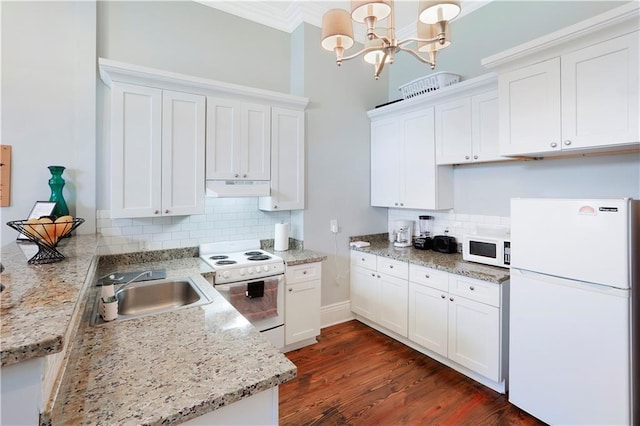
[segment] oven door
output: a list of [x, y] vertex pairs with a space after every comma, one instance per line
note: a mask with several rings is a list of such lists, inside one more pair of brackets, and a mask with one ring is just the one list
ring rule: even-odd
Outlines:
[[215, 285], [215, 289], [219, 291], [227, 301], [233, 305], [235, 309], [251, 322], [259, 331], [263, 332], [284, 325], [284, 274], [255, 280]]

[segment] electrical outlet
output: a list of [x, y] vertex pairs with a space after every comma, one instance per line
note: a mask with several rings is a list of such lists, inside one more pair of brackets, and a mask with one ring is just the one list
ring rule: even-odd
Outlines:
[[332, 233], [338, 233], [338, 223], [337, 219], [334, 219], [330, 221], [330, 228]]

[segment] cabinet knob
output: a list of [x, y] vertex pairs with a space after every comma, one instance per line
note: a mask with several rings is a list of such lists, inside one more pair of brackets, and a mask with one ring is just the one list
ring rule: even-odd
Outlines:
[[470, 286], [469, 288], [472, 292], [473, 290], [474, 292], [475, 288], [474, 286]]
[[402, 203], [400, 203], [400, 206], [404, 206], [404, 204]]
[[474, 155], [473, 158], [477, 160], [478, 159], [478, 155]]
[[294, 290], [291, 288], [289, 288], [288, 291], [291, 292]]
[[234, 177], [237, 178], [239, 177], [239, 174], [235, 174]]
[[156, 215], [160, 213], [160, 211], [159, 210], [155, 210], [154, 213], [155, 215], [156, 213]]
[[394, 203], [395, 206], [399, 206], [398, 205], [397, 201], [396, 203]]
[[380, 275], [377, 275], [377, 278], [380, 278]]
[[303, 275], [306, 275], [307, 273], [307, 271], [303, 271]]
[[167, 208], [165, 211], [165, 214], [168, 214], [170, 212]]
[[393, 269], [393, 265], [389, 265], [389, 268], [392, 269]]
[[371, 273], [372, 277], [375, 277], [375, 273]]
[[243, 174], [243, 178], [246, 178], [247, 176], [247, 174]]
[[549, 145], [553, 148], [557, 147], [557, 143], [553, 142]]
[[454, 301], [454, 298], [452, 297], [449, 298], [450, 301]]
[[273, 208], [276, 209], [279, 207], [276, 205], [274, 205]]
[[445, 299], [446, 297], [443, 293], [441, 296], [442, 299]]
[[465, 160], [469, 160], [471, 158], [468, 156], [469, 155], [465, 156]]
[[569, 140], [565, 140], [564, 143], [565, 146], [570, 146], [572, 142]]
[[425, 274], [425, 278], [429, 279], [431, 277], [427, 274]]

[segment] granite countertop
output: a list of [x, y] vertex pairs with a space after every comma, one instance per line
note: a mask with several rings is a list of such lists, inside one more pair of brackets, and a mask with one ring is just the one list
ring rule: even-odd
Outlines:
[[96, 235], [77, 235], [63, 240], [57, 250], [67, 257], [59, 262], [42, 265], [28, 265], [27, 261], [37, 252], [37, 246], [29, 243], [12, 243], [2, 247], [2, 263], [6, 270], [0, 276], [0, 282], [6, 287], [0, 294], [0, 350], [1, 365], [4, 366], [25, 361], [31, 358], [45, 356], [62, 351], [64, 336], [71, 323], [77, 300], [83, 295], [85, 280], [95, 266], [97, 239]]
[[179, 259], [121, 265], [102, 265], [95, 276], [99, 277], [116, 269], [122, 272], [162, 268], [166, 269], [168, 278], [191, 277], [214, 301], [208, 305], [102, 325], [98, 327], [89, 326], [90, 313], [100, 288], [91, 287], [75, 345], [51, 415], [51, 424], [173, 424], [183, 422], [283, 383], [295, 377], [297, 372], [295, 365], [276, 349], [212, 287], [203, 276], [211, 273], [211, 269], [198, 258]]
[[491, 266], [471, 262], [463, 261], [461, 253], [448, 254], [440, 253], [429, 250], [420, 250], [412, 247], [402, 248], [397, 248], [385, 239], [378, 239], [372, 238], [368, 240], [360, 237], [359, 239], [370, 242], [371, 246], [361, 248], [351, 247], [352, 250], [364, 252], [386, 257], [452, 273], [493, 283], [500, 284], [505, 282], [510, 279], [509, 269]]
[[285, 251], [277, 251], [269, 250], [278, 256], [283, 258], [284, 261], [287, 266], [291, 266], [303, 264], [312, 263], [323, 261], [327, 259], [327, 255], [321, 255], [315, 252], [310, 250], [300, 249], [292, 249]]

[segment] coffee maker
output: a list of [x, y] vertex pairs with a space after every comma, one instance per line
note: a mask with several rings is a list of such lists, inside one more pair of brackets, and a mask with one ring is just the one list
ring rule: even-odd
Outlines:
[[399, 247], [410, 247], [412, 244], [413, 233], [412, 231], [413, 225], [413, 221], [400, 220], [395, 222], [395, 235], [394, 246]]
[[433, 216], [423, 215], [419, 215], [419, 223], [420, 235], [414, 239], [414, 248], [423, 250], [432, 249], [432, 228]]

